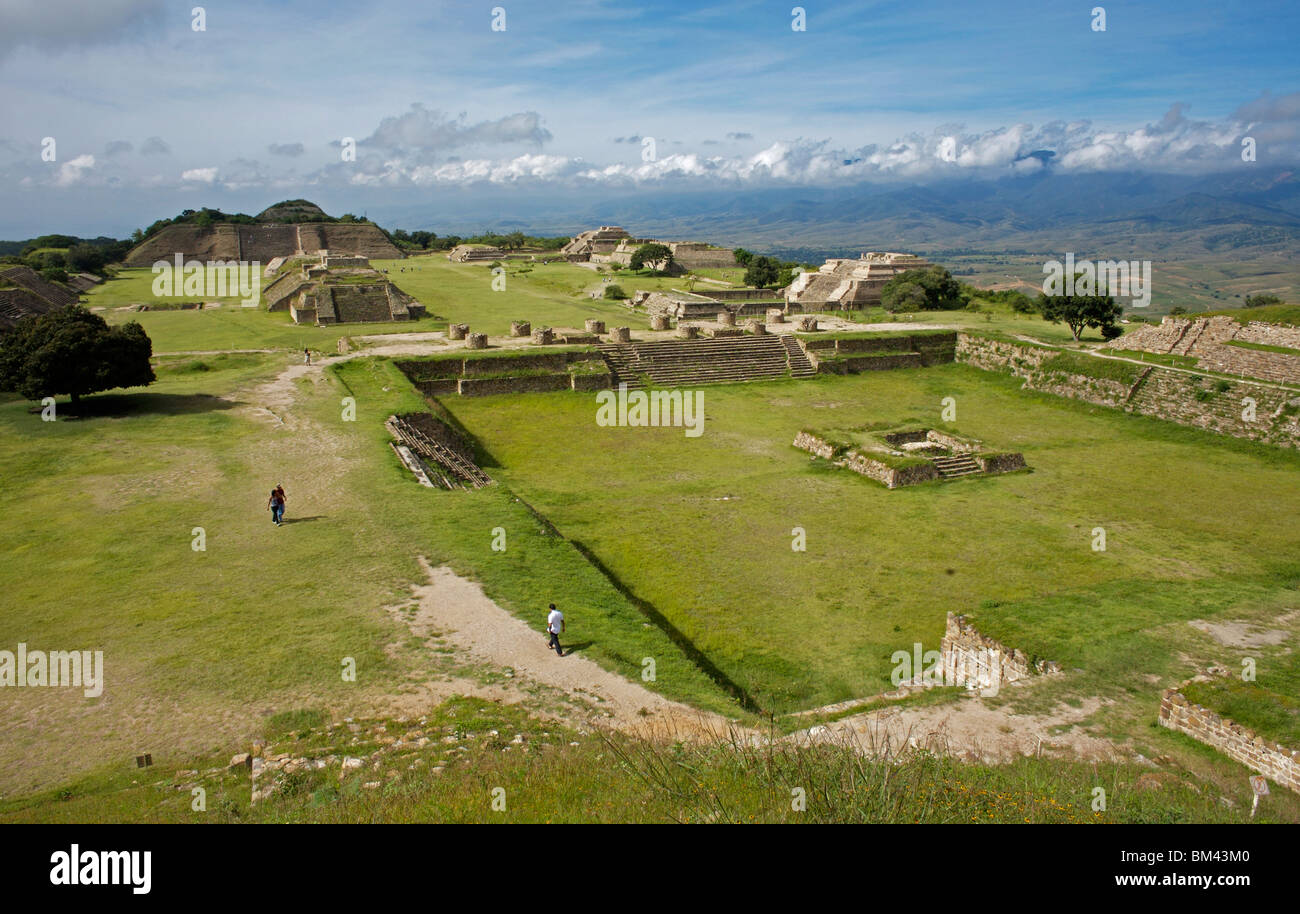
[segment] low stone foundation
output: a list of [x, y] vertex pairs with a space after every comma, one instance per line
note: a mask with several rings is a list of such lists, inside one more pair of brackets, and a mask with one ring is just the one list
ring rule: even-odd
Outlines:
[[531, 323], [527, 321], [511, 321], [510, 337], [519, 338], [531, 336]]
[[754, 319], [750, 319], [746, 321], [746, 332], [756, 335], [762, 335], [767, 333], [765, 324], [762, 320]]
[[487, 349], [488, 337], [486, 333], [479, 333], [469, 333], [466, 339], [466, 348], [473, 350]]
[[[946, 673], [955, 674], [957, 670], [975, 671], [974, 677], [982, 687], [1016, 681], [1037, 675], [1059, 674], [1061, 670], [1057, 662], [1034, 659], [1015, 649], [1010, 649], [998, 641], [984, 635], [966, 621], [966, 617], [949, 612], [941, 648]], [[996, 657], [996, 670], [991, 668], [991, 660]]]
[[610, 332], [611, 341], [617, 343], [627, 343], [631, 341], [630, 328], [626, 327], [615, 327]]
[[780, 309], [767, 309], [766, 316], [767, 322], [777, 324], [781, 324], [785, 323], [785, 317], [784, 312]]
[[818, 319], [814, 316], [809, 315], [798, 317], [797, 325], [799, 332], [814, 332], [818, 330]]
[[595, 319], [587, 319], [585, 322], [585, 329], [588, 333], [596, 335], [603, 335], [606, 331], [606, 326], [604, 321]]
[[462, 323], [453, 323], [448, 326], [448, 338], [452, 340], [461, 340], [465, 339], [469, 331], [469, 325]]
[[735, 326], [736, 321], [734, 313], [729, 310], [725, 310], [718, 313], [716, 320], [719, 325], [726, 327]]
[[1266, 740], [1250, 729], [1222, 717], [1206, 707], [1191, 702], [1180, 691], [1183, 685], [1165, 691], [1162, 697], [1158, 719], [1161, 726], [1183, 733], [1211, 747], [1290, 790], [1300, 793], [1300, 752]]
[[699, 337], [700, 328], [695, 325], [685, 324], [687, 325], [679, 325], [677, 329], [677, 335], [680, 339], [687, 340], [693, 340]]
[[551, 345], [554, 341], [554, 331], [550, 328], [540, 328], [531, 332], [532, 343], [539, 345]]
[[665, 331], [671, 329], [671, 323], [667, 314], [657, 313], [650, 317], [650, 329], [654, 331]]

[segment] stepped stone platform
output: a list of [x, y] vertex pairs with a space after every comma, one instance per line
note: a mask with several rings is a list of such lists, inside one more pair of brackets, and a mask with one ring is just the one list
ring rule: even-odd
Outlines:
[[610, 368], [614, 384], [626, 383], [629, 389], [639, 388], [646, 381], [657, 387], [672, 387], [811, 376], [812, 368], [806, 357], [796, 365], [783, 337], [773, 334], [617, 344], [604, 344], [598, 347]]

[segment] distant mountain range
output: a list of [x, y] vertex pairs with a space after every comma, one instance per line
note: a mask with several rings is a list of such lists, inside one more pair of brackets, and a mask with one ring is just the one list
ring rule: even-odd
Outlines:
[[[491, 209], [510, 215], [483, 220], [484, 197], [448, 198], [435, 219], [428, 218], [433, 204], [371, 208], [371, 217], [388, 227], [426, 228], [440, 233], [519, 230], [542, 235], [567, 234], [603, 224], [619, 224], [638, 235], [710, 241], [807, 259], [849, 255], [865, 250], [899, 249], [927, 253], [966, 251], [1054, 253], [1070, 250], [1079, 255], [1161, 259], [1287, 257], [1300, 252], [1300, 176], [1291, 171], [1266, 170], [1245, 162], [1238, 172], [1201, 177], [1137, 174], [1053, 174], [985, 181], [964, 180], [918, 185], [862, 185], [845, 188], [796, 188], [656, 194], [645, 191], [524, 204], [527, 194], [516, 195], [513, 208], [492, 200]], [[477, 202], [479, 216], [462, 222], [457, 215]]]

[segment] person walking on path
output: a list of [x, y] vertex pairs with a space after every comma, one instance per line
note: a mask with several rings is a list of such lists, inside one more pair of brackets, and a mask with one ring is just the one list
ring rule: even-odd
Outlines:
[[272, 490], [268, 502], [268, 506], [272, 514], [272, 521], [276, 526], [280, 526], [284, 510], [285, 502], [282, 488], [278, 486]]
[[278, 497], [279, 505], [279, 510], [280, 520], [283, 521], [287, 505], [287, 497], [283, 488], [282, 484], [277, 484], [275, 491]]
[[554, 648], [558, 656], [563, 656], [563, 650], [559, 641], [559, 635], [565, 631], [565, 621], [562, 614], [552, 602], [549, 606], [549, 613], [547, 619], [547, 630], [550, 636], [548, 643], [548, 648]]
[[311, 365], [311, 357], [309, 348], [304, 347], [304, 365]]

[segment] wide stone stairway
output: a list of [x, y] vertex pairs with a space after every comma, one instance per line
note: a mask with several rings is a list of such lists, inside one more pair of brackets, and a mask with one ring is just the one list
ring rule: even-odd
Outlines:
[[792, 355], [781, 335], [762, 335], [693, 340], [674, 340], [620, 344], [603, 344], [598, 347], [610, 368], [614, 384], [626, 383], [629, 389], [641, 388], [646, 382], [655, 387], [683, 387], [710, 384], [811, 376], [815, 371], [804, 355], [801, 365], [792, 364]]

